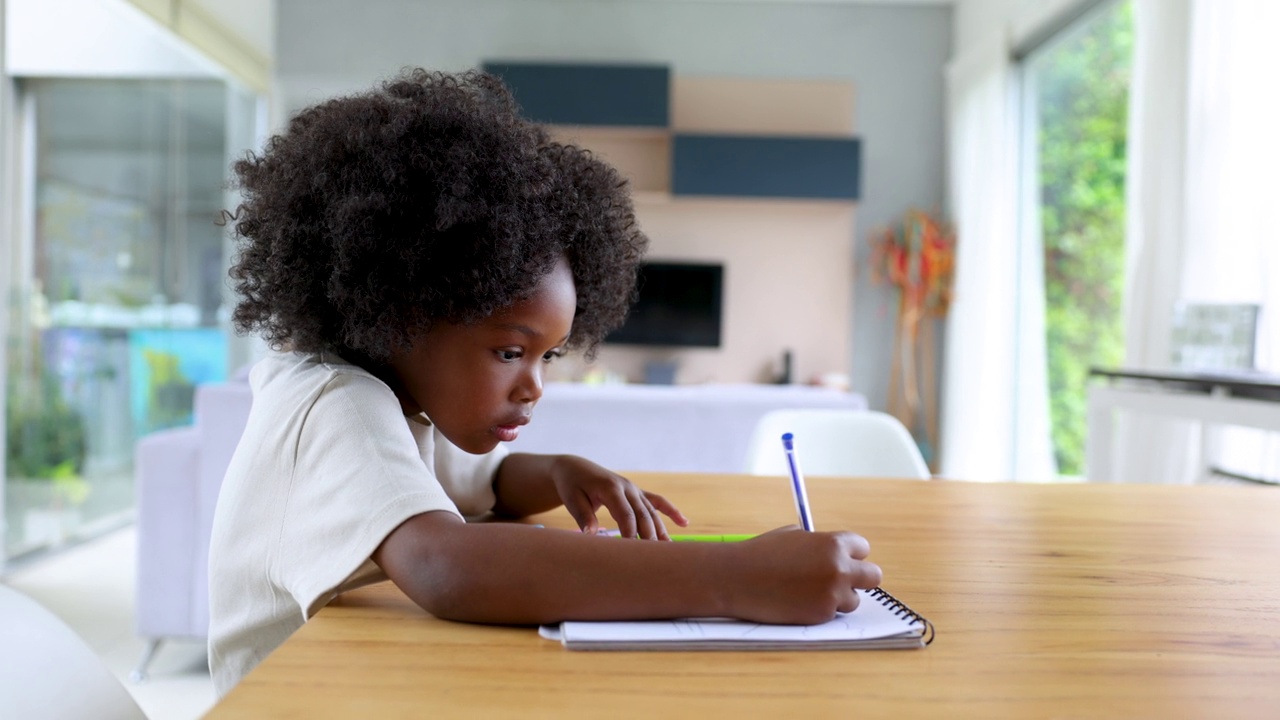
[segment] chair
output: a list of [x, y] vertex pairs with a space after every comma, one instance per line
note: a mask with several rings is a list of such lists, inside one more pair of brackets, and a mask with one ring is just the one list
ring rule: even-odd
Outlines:
[[748, 448], [745, 471], [754, 475], [785, 475], [789, 472], [780, 438], [786, 432], [794, 433], [796, 451], [805, 475], [849, 476], [929, 479], [931, 475], [916, 444], [904, 426], [894, 417], [883, 412], [816, 409], [774, 410], [762, 416], [755, 427]]
[[58, 617], [27, 596], [8, 586], [0, 585], [0, 668], [0, 717], [30, 720], [70, 720], [84, 718], [99, 718], [103, 720], [145, 720], [145, 715], [124, 687], [88, 645]]

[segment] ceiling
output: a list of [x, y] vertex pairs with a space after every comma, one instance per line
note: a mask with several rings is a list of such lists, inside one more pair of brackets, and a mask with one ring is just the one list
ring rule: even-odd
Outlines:
[[205, 14], [233, 33], [263, 57], [274, 59], [275, 14], [276, 0], [185, 0], [189, 3], [196, 6]]
[[[199, 8], [210, 17], [234, 33], [257, 52], [267, 58], [274, 58], [275, 10], [277, 0], [186, 0]], [[630, 2], [707, 3], [764, 3], [802, 5], [806, 4], [883, 5], [951, 5], [961, 0], [623, 0]]]

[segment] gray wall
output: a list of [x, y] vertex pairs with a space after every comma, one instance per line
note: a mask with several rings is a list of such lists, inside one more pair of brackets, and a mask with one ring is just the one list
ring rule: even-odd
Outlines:
[[278, 0], [275, 124], [291, 111], [334, 94], [362, 89], [410, 64], [445, 70], [463, 70], [495, 58], [658, 62], [670, 65], [676, 75], [732, 75], [762, 78], [820, 78], [852, 81], [856, 95], [856, 130], [864, 144], [864, 194], [856, 216], [858, 278], [855, 293], [851, 378], [854, 386], [877, 409], [885, 405], [896, 302], [893, 292], [869, 282], [866, 269], [868, 233], [897, 219], [909, 206], [942, 209], [944, 193], [944, 66], [951, 54], [952, 9], [944, 5], [903, 5], [729, 2], [668, 2], [609, 0], [308, 0]]

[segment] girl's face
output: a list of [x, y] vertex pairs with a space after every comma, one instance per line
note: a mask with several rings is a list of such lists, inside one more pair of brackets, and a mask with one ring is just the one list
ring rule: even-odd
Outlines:
[[499, 442], [515, 440], [521, 427], [530, 420], [534, 405], [542, 395], [543, 376], [547, 363], [564, 352], [576, 310], [576, 290], [567, 260], [561, 258], [550, 273], [543, 277], [531, 296], [475, 324], [437, 324], [410, 349], [392, 357], [391, 365], [398, 387], [394, 388], [407, 415], [423, 411], [446, 438], [465, 451], [476, 454], [490, 452]]

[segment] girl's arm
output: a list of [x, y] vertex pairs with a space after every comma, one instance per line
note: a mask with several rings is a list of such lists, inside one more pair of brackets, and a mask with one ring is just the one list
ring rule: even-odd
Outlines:
[[583, 458], [571, 455], [546, 455], [515, 452], [505, 458], [496, 472], [493, 485], [497, 501], [493, 511], [499, 515], [522, 517], [547, 511], [563, 504], [585, 534], [594, 534], [599, 526], [595, 511], [604, 506], [613, 518], [622, 536], [669, 540], [661, 512], [683, 527], [689, 523], [678, 509], [662, 496], [641, 490], [625, 478]]
[[829, 620], [838, 611], [850, 611], [858, 604], [854, 588], [876, 588], [882, 575], [878, 566], [864, 560], [870, 550], [867, 541], [852, 533], [814, 533], [786, 527], [740, 543], [667, 543], [630, 541], [514, 524], [468, 524], [449, 512], [426, 512], [408, 520], [387, 536], [372, 558], [411, 599], [437, 617], [461, 621], [513, 624], [549, 623], [569, 619], [585, 620], [725, 616], [763, 622], [808, 624]]

